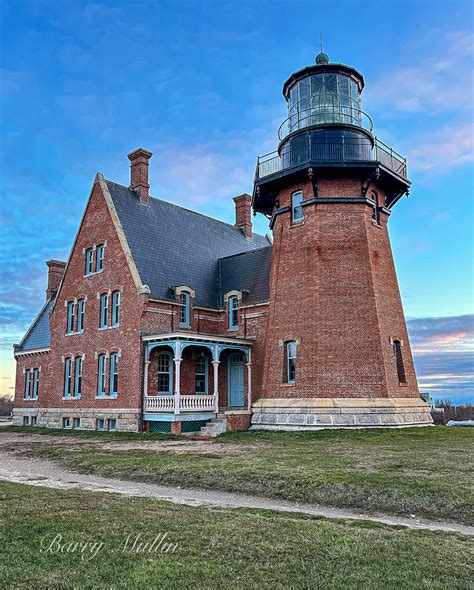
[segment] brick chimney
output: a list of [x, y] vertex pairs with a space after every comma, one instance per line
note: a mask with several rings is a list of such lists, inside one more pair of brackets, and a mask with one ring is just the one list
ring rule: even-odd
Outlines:
[[47, 302], [58, 290], [66, 267], [66, 262], [61, 261], [53, 259], [46, 261], [48, 268], [48, 284], [46, 292], [46, 298]]
[[244, 193], [244, 194], [234, 197], [236, 218], [235, 226], [241, 228], [247, 237], [252, 237], [251, 207], [252, 197], [248, 194]]
[[130, 189], [137, 191], [140, 202], [147, 203], [149, 199], [149, 190], [150, 186], [148, 180], [148, 168], [149, 164], [148, 160], [152, 157], [153, 154], [143, 148], [139, 148], [128, 154], [128, 157], [131, 163], [131, 172]]

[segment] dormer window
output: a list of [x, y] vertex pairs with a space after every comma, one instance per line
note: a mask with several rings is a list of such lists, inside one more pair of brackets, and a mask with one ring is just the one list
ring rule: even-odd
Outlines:
[[239, 326], [238, 300], [238, 296], [233, 295], [228, 299], [229, 311], [229, 330], [237, 330]]
[[180, 318], [179, 325], [182, 327], [190, 327], [190, 292], [182, 291], [179, 296], [180, 308]]

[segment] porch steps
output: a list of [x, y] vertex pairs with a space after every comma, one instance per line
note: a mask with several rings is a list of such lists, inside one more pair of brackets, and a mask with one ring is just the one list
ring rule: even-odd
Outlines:
[[212, 437], [213, 438], [219, 436], [227, 431], [227, 421], [224, 413], [219, 413], [202, 428], [198, 434], [198, 436]]

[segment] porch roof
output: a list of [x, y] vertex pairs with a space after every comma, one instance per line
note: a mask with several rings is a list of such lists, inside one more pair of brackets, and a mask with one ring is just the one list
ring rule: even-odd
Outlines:
[[207, 348], [212, 352], [214, 360], [218, 360], [221, 352], [226, 349], [240, 350], [245, 353], [248, 359], [250, 348], [253, 344], [253, 340], [241, 338], [233, 338], [222, 336], [181, 332], [175, 332], [143, 335], [142, 340], [146, 343], [147, 359], [153, 349], [161, 345], [168, 345], [173, 349], [175, 356], [179, 357], [184, 349], [189, 346], [202, 346]]

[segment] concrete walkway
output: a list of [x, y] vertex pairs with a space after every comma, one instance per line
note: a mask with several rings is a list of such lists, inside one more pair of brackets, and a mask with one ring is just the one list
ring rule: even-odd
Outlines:
[[313, 516], [337, 519], [366, 520], [389, 525], [436, 531], [455, 532], [474, 536], [474, 527], [445, 522], [437, 522], [414, 518], [408, 518], [378, 514], [370, 514], [316, 505], [310, 505], [252, 496], [216, 491], [189, 489], [130, 481], [103, 478], [98, 476], [80, 474], [67, 470], [51, 461], [40, 459], [18, 457], [3, 451], [0, 455], [0, 480], [58, 489], [69, 489], [76, 488], [96, 492], [109, 492], [131, 496], [152, 498], [185, 505], [227, 508], [248, 508], [272, 510], [291, 513], [301, 513]]

